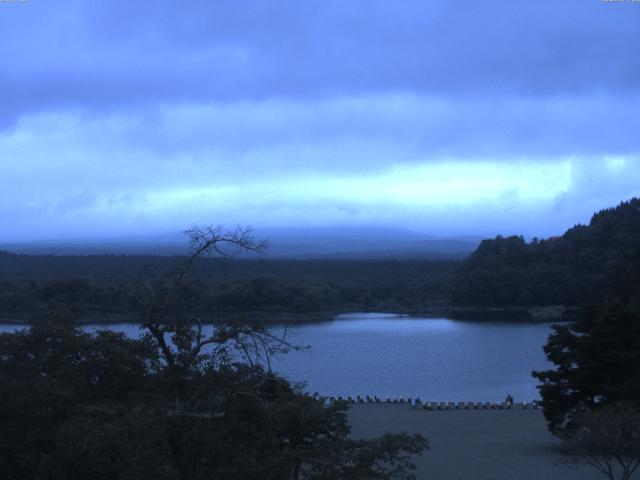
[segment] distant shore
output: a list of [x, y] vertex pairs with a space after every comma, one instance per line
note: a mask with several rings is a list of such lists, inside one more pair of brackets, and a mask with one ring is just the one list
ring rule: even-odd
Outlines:
[[[437, 305], [437, 306], [417, 308], [401, 308], [390, 310], [374, 310], [352, 309], [305, 312], [267, 312], [261, 311], [204, 313], [200, 315], [193, 313], [188, 314], [189, 317], [196, 319], [203, 323], [218, 321], [225, 318], [244, 319], [256, 321], [271, 325], [286, 325], [312, 323], [335, 320], [340, 314], [373, 313], [407, 315], [415, 317], [436, 318], [447, 318], [471, 321], [540, 322], [559, 322], [575, 320], [579, 311], [579, 307], [571, 306], [521, 306], [515, 307], [509, 306], [501, 307], [467, 306]], [[110, 324], [137, 323], [140, 319], [134, 314], [96, 312], [82, 315], [76, 323], [83, 324]], [[30, 324], [38, 318], [32, 314], [28, 315], [15, 315], [0, 316], [0, 323], [11, 324]]]
[[566, 321], [572, 321], [576, 319], [580, 311], [580, 307], [576, 306], [555, 305], [539, 306], [464, 306], [447, 305], [429, 308], [424, 311], [411, 312], [412, 314], [430, 316], [440, 316], [453, 319], [474, 320], [534, 321], [543, 322]]

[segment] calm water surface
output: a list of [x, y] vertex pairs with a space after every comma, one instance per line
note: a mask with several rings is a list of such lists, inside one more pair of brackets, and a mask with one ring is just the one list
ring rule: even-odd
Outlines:
[[[363, 395], [418, 397], [424, 400], [441, 401], [500, 401], [509, 393], [519, 401], [539, 398], [531, 371], [548, 368], [542, 348], [549, 334], [550, 324], [491, 322], [470, 322], [447, 319], [422, 318], [377, 314], [350, 314], [340, 316], [334, 321], [287, 327], [287, 338], [294, 343], [312, 347], [306, 351], [299, 351], [277, 356], [272, 361], [273, 368], [293, 381], [307, 381], [307, 391], [336, 396]], [[136, 324], [119, 324], [108, 327], [135, 336], [140, 332]], [[0, 325], [0, 332], [14, 330], [16, 326]], [[88, 326], [92, 329], [105, 327]]]

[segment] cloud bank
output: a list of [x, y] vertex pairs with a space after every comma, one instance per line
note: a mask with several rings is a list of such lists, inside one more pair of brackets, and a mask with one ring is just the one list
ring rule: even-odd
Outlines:
[[437, 235], [519, 233], [542, 236], [556, 234], [579, 221], [587, 221], [591, 212], [640, 193], [640, 120], [640, 58], [635, 47], [640, 33], [640, 5], [592, 1], [484, 2], [408, 1], [398, 5], [380, 1], [226, 1], [206, 2], [33, 2], [0, 4], [0, 201], [1, 241], [138, 234], [179, 229], [193, 222], [240, 223], [275, 226], [354, 225], [398, 225]]

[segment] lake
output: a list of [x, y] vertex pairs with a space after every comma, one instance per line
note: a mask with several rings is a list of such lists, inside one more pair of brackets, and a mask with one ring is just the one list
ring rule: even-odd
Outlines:
[[[531, 371], [549, 368], [542, 349], [550, 332], [550, 324], [518, 322], [466, 321], [438, 318], [426, 318], [381, 314], [362, 313], [337, 316], [336, 320], [287, 327], [287, 338], [298, 345], [310, 345], [310, 349], [276, 356], [272, 361], [273, 368], [293, 381], [307, 381], [307, 391], [329, 396], [366, 395], [416, 397], [432, 401], [501, 401], [509, 393], [518, 401], [529, 401], [539, 398]], [[138, 326], [134, 324], [116, 324], [108, 327], [134, 336], [139, 334]], [[0, 325], [0, 332], [14, 330], [16, 325]], [[106, 326], [88, 326], [89, 330]], [[283, 327], [275, 327], [276, 333]]]

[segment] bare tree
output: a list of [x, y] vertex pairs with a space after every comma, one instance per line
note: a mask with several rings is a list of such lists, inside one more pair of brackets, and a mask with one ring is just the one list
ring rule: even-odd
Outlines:
[[570, 432], [563, 434], [564, 446], [568, 455], [567, 460], [571, 463], [585, 463], [595, 468], [610, 480], [630, 480], [640, 465], [640, 414], [637, 409], [623, 405], [609, 405], [594, 411], [586, 411], [577, 418], [577, 427]]
[[262, 325], [246, 321], [216, 320], [209, 323], [211, 330], [204, 331], [202, 321], [198, 318], [185, 318], [185, 312], [176, 311], [175, 306], [180, 296], [180, 289], [193, 272], [195, 264], [204, 257], [233, 258], [243, 253], [265, 254], [268, 242], [255, 240], [251, 228], [238, 227], [234, 230], [226, 230], [221, 226], [204, 226], [194, 225], [184, 232], [189, 237], [189, 253], [178, 267], [163, 278], [145, 279], [136, 285], [120, 286], [119, 290], [131, 300], [137, 311], [141, 326], [161, 353], [161, 365], [168, 371], [181, 374], [196, 366], [202, 358], [201, 354], [206, 348], [212, 355], [207, 358], [217, 358], [224, 362], [240, 351], [250, 365], [263, 358], [270, 368], [269, 356], [275, 352], [298, 347], [286, 341], [286, 330], [278, 337]]

